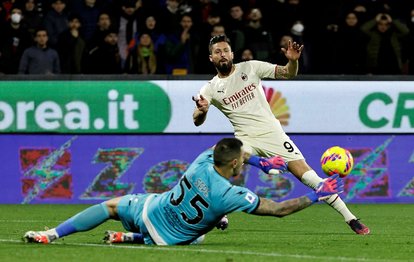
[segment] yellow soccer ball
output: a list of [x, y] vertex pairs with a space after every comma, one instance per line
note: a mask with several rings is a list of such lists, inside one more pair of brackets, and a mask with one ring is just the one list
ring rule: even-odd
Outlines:
[[323, 172], [329, 176], [335, 174], [339, 174], [340, 177], [344, 177], [348, 175], [352, 171], [354, 163], [353, 158], [350, 152], [344, 148], [337, 146], [333, 146], [335, 147], [328, 148], [323, 154], [320, 161]]

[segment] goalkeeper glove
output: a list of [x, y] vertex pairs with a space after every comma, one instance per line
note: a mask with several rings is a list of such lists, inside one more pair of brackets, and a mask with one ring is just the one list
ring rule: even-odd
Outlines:
[[331, 195], [336, 194], [343, 192], [343, 182], [341, 178], [340, 178], [338, 174], [333, 175], [333, 176], [326, 179], [322, 182], [321, 181], [315, 191], [312, 192], [305, 195], [313, 202], [313, 203], [324, 200], [330, 197]]
[[249, 164], [255, 166], [259, 168], [266, 173], [269, 174], [273, 175], [278, 174], [286, 170], [287, 168], [287, 164], [283, 159], [283, 158], [279, 156], [275, 156], [270, 158], [265, 158], [254, 155], [251, 155], [247, 162]]

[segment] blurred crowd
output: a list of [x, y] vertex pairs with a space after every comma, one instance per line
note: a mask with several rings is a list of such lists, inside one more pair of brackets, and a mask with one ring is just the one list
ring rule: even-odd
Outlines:
[[174, 75], [197, 74], [215, 74], [214, 68], [209, 60], [208, 43], [211, 36], [225, 33], [231, 40], [236, 62], [255, 59], [284, 65], [287, 61], [280, 49], [286, 46], [289, 40], [304, 44], [305, 48], [300, 63], [300, 74], [385, 75], [414, 74], [414, 9], [414, 1], [410, 0], [0, 0], [0, 74], [170, 74]]

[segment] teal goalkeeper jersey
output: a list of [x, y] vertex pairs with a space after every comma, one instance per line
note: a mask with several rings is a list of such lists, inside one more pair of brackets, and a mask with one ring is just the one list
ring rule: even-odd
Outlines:
[[189, 167], [177, 185], [169, 191], [159, 195], [155, 195], [148, 202], [143, 215], [147, 220], [146, 226], [155, 243], [171, 245], [191, 243], [195, 239], [213, 229], [223, 216], [234, 211], [241, 211], [249, 213], [253, 212], [257, 207], [259, 203], [259, 197], [247, 188], [232, 185], [228, 180], [217, 173], [213, 166], [213, 150], [209, 149], [201, 154]]

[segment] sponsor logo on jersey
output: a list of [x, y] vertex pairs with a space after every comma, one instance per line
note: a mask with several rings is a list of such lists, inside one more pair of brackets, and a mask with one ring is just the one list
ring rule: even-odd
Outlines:
[[253, 204], [256, 199], [256, 198], [252, 193], [248, 192], [245, 197], [245, 198], [249, 203]]
[[257, 88], [256, 86], [253, 82], [242, 89], [227, 97], [223, 98], [223, 103], [226, 105], [237, 102], [237, 101], [242, 100], [246, 97], [254, 98], [253, 91]]
[[248, 79], [247, 73], [246, 75], [243, 71], [241, 74], [241, 78], [243, 81], [247, 81]]

